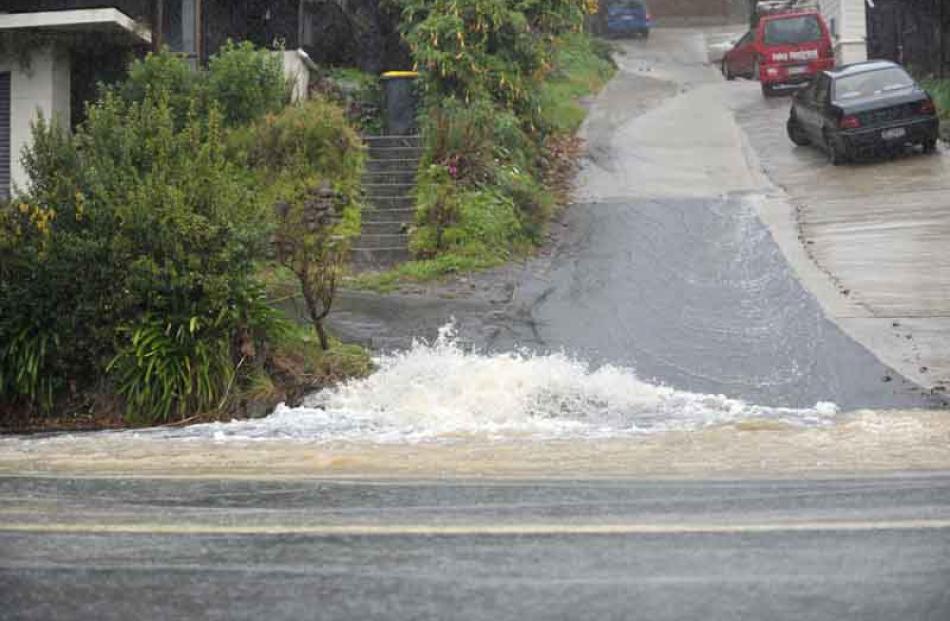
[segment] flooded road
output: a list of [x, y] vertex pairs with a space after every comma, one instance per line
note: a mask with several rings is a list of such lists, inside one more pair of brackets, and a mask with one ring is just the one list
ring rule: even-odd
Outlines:
[[[793, 209], [775, 179], [774, 138], [756, 139], [780, 105], [750, 100], [748, 84], [726, 85], [707, 63], [703, 31], [658, 29], [648, 42], [623, 42], [619, 75], [594, 102], [584, 131], [590, 151], [578, 181], [577, 201], [554, 228], [549, 246], [536, 258], [486, 273], [388, 295], [348, 291], [332, 321], [336, 334], [370, 343], [380, 352], [374, 376], [312, 396], [265, 419], [132, 432], [0, 438], [0, 618], [84, 618], [569, 619], [591, 618], [706, 619], [950, 619], [950, 423], [943, 397], [906, 378], [907, 363], [844, 325], [852, 307], [797, 243]], [[841, 178], [822, 176], [824, 192]]]

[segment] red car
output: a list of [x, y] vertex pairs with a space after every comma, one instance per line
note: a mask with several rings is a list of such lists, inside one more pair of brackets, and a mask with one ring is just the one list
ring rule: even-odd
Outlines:
[[802, 10], [775, 14], [763, 15], [756, 26], [735, 44], [722, 60], [722, 73], [729, 80], [739, 77], [760, 80], [764, 95], [769, 96], [781, 90], [793, 90], [808, 83], [820, 72], [835, 68], [834, 52], [828, 27], [819, 12], [815, 10]]

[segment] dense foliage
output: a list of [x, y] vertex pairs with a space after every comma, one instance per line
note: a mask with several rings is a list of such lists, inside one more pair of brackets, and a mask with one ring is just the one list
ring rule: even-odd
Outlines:
[[203, 72], [192, 72], [183, 58], [163, 52], [133, 64], [127, 81], [105, 91], [99, 100], [88, 105], [85, 122], [72, 133], [41, 120], [34, 126], [34, 143], [23, 159], [32, 185], [11, 203], [0, 206], [0, 404], [49, 410], [56, 402], [93, 389], [122, 398], [129, 419], [143, 422], [166, 421], [222, 407], [235, 386], [270, 363], [272, 350], [285, 339], [288, 327], [266, 300], [256, 273], [271, 252], [272, 233], [287, 225], [274, 211], [275, 203], [298, 204], [311, 188], [325, 182], [354, 200], [334, 234], [351, 237], [360, 226], [356, 192], [363, 159], [340, 109], [321, 101], [281, 109], [284, 93], [280, 64], [271, 53], [245, 45], [227, 45]]
[[579, 126], [585, 114], [575, 99], [600, 88], [614, 69], [605, 50], [598, 48], [583, 31], [584, 17], [596, 11], [596, 3], [580, 0], [402, 0], [404, 37], [421, 72], [424, 110], [421, 116], [426, 146], [417, 195], [417, 226], [411, 245], [417, 256], [425, 258], [448, 254], [502, 259], [518, 248], [537, 241], [559, 198], [561, 189], [548, 183], [547, 172], [566, 168], [556, 160], [574, 154], [558, 145]]

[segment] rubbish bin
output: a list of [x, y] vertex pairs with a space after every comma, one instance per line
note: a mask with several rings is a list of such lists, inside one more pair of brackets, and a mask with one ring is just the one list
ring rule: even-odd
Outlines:
[[414, 71], [390, 71], [382, 74], [385, 100], [385, 117], [386, 133], [390, 135], [408, 135], [416, 133], [416, 121], [417, 105], [415, 89], [415, 83], [419, 74]]

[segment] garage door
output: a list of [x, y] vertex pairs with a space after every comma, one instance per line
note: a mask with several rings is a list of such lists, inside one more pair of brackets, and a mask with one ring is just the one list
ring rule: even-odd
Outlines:
[[0, 200], [9, 197], [10, 187], [10, 170], [11, 164], [10, 151], [11, 133], [10, 110], [10, 73], [0, 73]]

